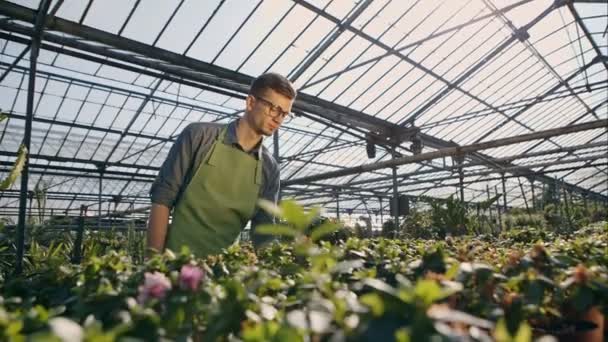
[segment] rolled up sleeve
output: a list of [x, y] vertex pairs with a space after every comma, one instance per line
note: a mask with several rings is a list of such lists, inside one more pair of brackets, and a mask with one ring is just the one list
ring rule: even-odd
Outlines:
[[190, 168], [194, 157], [193, 152], [193, 130], [194, 126], [190, 123], [179, 136], [167, 155], [167, 158], [162, 165], [158, 175], [152, 185], [150, 191], [151, 203], [160, 204], [173, 208], [177, 200], [189, 169]]

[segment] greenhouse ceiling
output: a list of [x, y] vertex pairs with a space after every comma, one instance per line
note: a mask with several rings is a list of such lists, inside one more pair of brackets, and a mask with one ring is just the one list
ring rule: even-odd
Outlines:
[[[0, 125], [0, 177], [7, 176], [26, 133], [29, 74], [35, 64], [28, 191], [45, 190], [47, 212], [76, 214], [84, 204], [94, 213], [112, 211], [144, 212], [149, 204], [148, 190], [178, 133], [191, 122], [229, 122], [241, 114], [251, 79], [270, 70], [286, 75], [300, 91], [294, 108], [297, 118], [281, 127], [279, 134], [264, 143], [280, 160], [283, 197], [293, 197], [308, 205], [318, 204], [334, 210], [337, 204], [346, 212], [377, 212], [381, 206], [386, 211], [396, 184], [399, 194], [445, 198], [462, 190], [466, 202], [479, 202], [504, 189], [508, 206], [520, 207], [547, 185], [558, 184], [573, 195], [608, 200], [608, 45], [608, 6], [605, 1], [532, 1], [464, 0], [460, 1], [234, 0], [83, 0], [51, 1], [0, 1], [0, 107], [7, 117]], [[16, 181], [9, 190], [0, 192], [0, 216], [15, 216], [19, 205], [20, 181]], [[32, 44], [40, 41], [38, 60], [31, 64]]]

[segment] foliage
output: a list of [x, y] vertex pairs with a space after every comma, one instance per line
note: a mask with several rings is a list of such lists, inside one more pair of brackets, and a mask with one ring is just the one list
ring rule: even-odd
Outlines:
[[398, 231], [394, 220], [391, 219], [387, 219], [382, 225], [382, 236], [385, 237], [390, 238], [395, 237]]
[[436, 238], [437, 232], [433, 225], [432, 215], [430, 211], [424, 211], [417, 208], [411, 208], [409, 214], [405, 216], [402, 226], [402, 237], [429, 239]]
[[168, 251], [137, 264], [126, 251], [127, 243], [119, 244], [109, 236], [89, 236], [86, 243], [99, 245], [104, 237], [104, 250], [87, 247], [89, 251], [81, 265], [70, 265], [62, 254], [66, 247], [48, 246], [37, 258], [24, 276], [0, 281], [0, 329], [3, 340], [43, 339], [60, 338], [66, 331], [85, 340], [182, 340], [229, 341], [344, 341], [367, 340], [389, 341], [448, 340], [526, 340], [546, 334], [560, 335], [567, 331], [593, 328], [590, 324], [573, 323], [569, 318], [593, 307], [608, 312], [608, 228], [606, 224], [587, 227], [567, 237], [547, 233], [544, 241], [536, 241], [535, 237], [449, 237], [441, 241], [414, 239], [397, 240], [352, 238], [330, 242], [325, 239], [337, 231], [336, 224], [326, 222], [312, 229], [317, 212], [304, 210], [294, 203], [285, 203], [279, 207], [267, 207], [282, 219], [281, 225], [263, 228], [265, 233], [288, 238], [287, 243], [273, 243], [255, 253], [249, 244], [234, 245], [217, 255], [197, 260], [186, 248], [178, 253]]
[[5, 190], [9, 188], [14, 182], [21, 173], [24, 166], [28, 151], [25, 145], [20, 145], [18, 152], [18, 156], [8, 176], [0, 182], [0, 190]]
[[547, 224], [544, 215], [537, 213], [532, 213], [518, 212], [510, 211], [502, 217], [504, 226], [506, 230], [510, 230], [520, 228], [544, 229]]
[[469, 221], [468, 215], [468, 209], [464, 203], [459, 200], [453, 195], [444, 200], [426, 199], [432, 208], [432, 219], [433, 225], [438, 231], [439, 238], [445, 238], [448, 234], [453, 236], [466, 234]]

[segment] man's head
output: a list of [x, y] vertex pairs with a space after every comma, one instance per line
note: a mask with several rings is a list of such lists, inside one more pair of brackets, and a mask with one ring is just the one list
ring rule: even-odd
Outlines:
[[246, 99], [246, 108], [244, 118], [249, 124], [258, 134], [268, 136], [272, 135], [277, 128], [290, 116], [292, 106], [296, 96], [296, 92], [290, 81], [285, 77], [275, 73], [268, 73], [260, 76], [254, 80], [251, 86], [249, 94]]

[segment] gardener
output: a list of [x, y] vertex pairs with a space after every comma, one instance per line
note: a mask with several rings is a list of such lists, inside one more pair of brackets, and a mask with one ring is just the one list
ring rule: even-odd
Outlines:
[[[162, 251], [165, 247], [178, 252], [184, 244], [198, 257], [219, 253], [221, 249], [231, 245], [244, 227], [251, 220], [252, 241], [257, 248], [265, 239], [254, 232], [257, 225], [272, 222], [272, 217], [255, 205], [259, 197], [276, 203], [279, 190], [279, 168], [277, 163], [262, 143], [263, 137], [272, 135], [284, 121], [291, 118], [291, 109], [296, 93], [291, 83], [283, 76], [273, 73], [267, 73], [254, 80], [245, 101], [245, 111], [243, 117], [225, 125], [210, 123], [194, 123], [187, 126], [171, 149], [150, 191], [152, 204], [149, 217], [147, 241], [149, 250]], [[173, 209], [172, 220], [169, 226], [169, 217]]]

